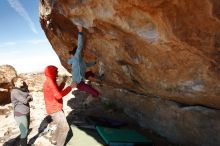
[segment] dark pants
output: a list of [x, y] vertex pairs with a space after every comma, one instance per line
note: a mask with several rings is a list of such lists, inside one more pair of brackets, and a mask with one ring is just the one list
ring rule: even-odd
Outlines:
[[[82, 81], [78, 84], [77, 85], [78, 90], [83, 91], [84, 91], [90, 94], [94, 97], [98, 97], [99, 96], [99, 92], [95, 89], [89, 85], [87, 83], [86, 85], [84, 81]], [[93, 77], [96, 75], [91, 71], [89, 71], [85, 73], [85, 77], [86, 79], [90, 77], [90, 76]]]

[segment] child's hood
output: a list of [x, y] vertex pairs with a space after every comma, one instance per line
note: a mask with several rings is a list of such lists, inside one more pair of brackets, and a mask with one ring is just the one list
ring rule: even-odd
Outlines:
[[55, 79], [57, 75], [57, 72], [58, 68], [56, 66], [50, 65], [46, 67], [44, 72], [46, 77], [48, 77], [52, 79]]

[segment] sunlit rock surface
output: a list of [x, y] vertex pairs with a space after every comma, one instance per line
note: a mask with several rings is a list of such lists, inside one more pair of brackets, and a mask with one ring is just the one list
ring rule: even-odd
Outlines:
[[10, 102], [10, 96], [11, 80], [18, 75], [17, 74], [17, 73], [13, 66], [7, 65], [3, 65], [1, 66], [0, 67], [0, 104], [5, 104]]
[[[173, 0], [169, 2], [165, 0], [148, 0], [144, 1], [140, 0], [123, 0], [119, 1], [99, 0], [94, 0], [84, 1], [76, 0], [54, 1], [50, 6], [46, 0], [42, 0], [40, 8], [40, 20], [43, 28], [49, 40], [64, 66], [68, 69], [67, 60], [67, 54], [69, 49], [76, 44], [76, 29], [75, 24], [81, 24], [85, 27], [90, 29], [92, 33], [88, 33], [88, 29], [85, 30], [86, 38], [86, 44], [84, 50], [85, 56], [89, 59], [97, 59], [104, 64], [105, 72], [105, 82], [121, 88], [129, 89], [142, 94], [150, 94], [161, 97], [188, 104], [199, 104], [211, 107], [220, 108], [220, 53], [220, 16], [218, 7], [220, 2], [212, 0], [194, 1], [188, 1], [184, 0], [180, 1]], [[48, 19], [49, 27], [47, 27], [46, 17]], [[47, 15], [51, 11], [51, 16]]]
[[[70, 71], [70, 67], [67, 63], [68, 55], [68, 51], [77, 44], [77, 32], [76, 25], [79, 24], [83, 25], [85, 29], [86, 40], [83, 54], [87, 60], [98, 60], [97, 66], [92, 69], [95, 71], [105, 73], [105, 78], [103, 83], [116, 88], [126, 89], [138, 95], [142, 94], [144, 99], [150, 95], [165, 101], [170, 100], [186, 106], [203, 106], [215, 109], [220, 109], [220, 7], [220, 1], [214, 0], [205, 0], [201, 1], [195, 0], [183, 0], [179, 1], [175, 0], [167, 1], [169, 0], [67, 0], [63, 1], [53, 0], [40, 0], [40, 22], [45, 33], [53, 48], [59, 57], [62, 65]], [[150, 127], [170, 140], [179, 143], [179, 139], [168, 134], [164, 134], [163, 131], [157, 131], [155, 127]], [[181, 142], [188, 139], [189, 135], [186, 133]], [[176, 120], [177, 123], [179, 119], [175, 119], [171, 116], [169, 120]], [[207, 115], [202, 114], [203, 119], [207, 118]], [[189, 115], [184, 118], [195, 118]], [[220, 145], [216, 140], [214, 144]], [[176, 130], [181, 133], [181, 128]], [[135, 112], [142, 112], [140, 109]], [[156, 119], [160, 121], [157, 115]], [[165, 129], [169, 128], [164, 125]], [[197, 139], [205, 136], [202, 135]], [[215, 116], [219, 116], [218, 112]], [[196, 122], [200, 122], [199, 118]], [[193, 134], [200, 134], [198, 132]]]

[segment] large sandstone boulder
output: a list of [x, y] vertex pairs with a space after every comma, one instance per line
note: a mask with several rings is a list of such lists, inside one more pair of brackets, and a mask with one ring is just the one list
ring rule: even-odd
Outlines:
[[3, 65], [1, 66], [0, 67], [0, 104], [5, 104], [10, 102], [10, 96], [11, 80], [18, 75], [17, 74], [17, 73], [13, 66], [7, 65]]
[[[129, 90], [137, 95], [144, 95], [139, 98], [130, 98], [129, 104], [123, 104], [124, 108], [129, 109], [133, 112], [142, 113], [139, 121], [143, 120], [147, 126], [172, 141], [178, 143], [189, 143], [198, 145], [202, 144], [201, 138], [205, 139], [204, 133], [209, 133], [210, 128], [206, 125], [202, 126], [191, 123], [202, 121], [207, 124], [209, 118], [219, 121], [220, 97], [220, 12], [220, 1], [214, 0], [178, 0], [103, 0], [67, 0], [63, 1], [51, 0], [40, 0], [40, 22], [45, 33], [53, 48], [59, 57], [62, 65], [70, 71], [70, 67], [67, 63], [68, 51], [77, 43], [77, 32], [76, 25], [79, 24], [83, 25], [85, 29], [86, 40], [83, 53], [86, 60], [98, 60], [97, 66], [93, 68], [94, 71], [106, 74], [103, 83], [116, 88]], [[180, 134], [185, 126], [179, 128], [173, 127], [177, 136], [164, 132], [164, 129], [171, 129], [169, 124], [160, 121], [161, 116], [154, 117], [156, 121], [152, 120], [147, 122], [149, 112], [140, 108], [135, 109], [130, 107], [135, 106], [136, 100], [142, 100], [149, 97], [148, 95], [155, 97], [155, 102], [159, 104], [160, 110], [182, 113], [184, 112], [184, 116], [178, 115], [182, 118], [177, 118], [173, 115], [165, 117], [171, 121], [170, 124], [175, 124], [180, 122], [180, 120], [188, 119], [189, 126], [187, 129], [194, 128], [196, 132], [185, 132]], [[185, 107], [190, 106], [189, 110], [180, 110], [169, 104], [163, 106], [167, 101], [172, 101]], [[210, 117], [204, 111], [208, 112], [210, 108], [218, 113]], [[220, 145], [219, 141], [213, 138], [208, 145]], [[215, 132], [220, 133], [219, 127], [210, 133], [211, 138]], [[127, 98], [122, 98], [122, 102], [127, 103]], [[197, 110], [197, 106], [201, 107], [206, 106], [201, 110]], [[162, 130], [156, 128], [158, 125], [162, 125]], [[157, 114], [154, 107], [151, 112]], [[161, 100], [163, 102], [157, 102], [157, 100]], [[193, 137], [191, 141], [188, 138]], [[215, 125], [216, 121], [211, 124]], [[147, 102], [143, 102], [147, 106]], [[206, 126], [205, 130], [202, 128]]]
[[219, 53], [220, 43], [220, 17], [218, 9], [220, 2], [212, 0], [205, 0], [201, 1], [195, 0], [189, 1], [185, 0], [179, 1], [174, 0], [170, 1], [162, 0], [122, 0], [118, 1], [100, 0], [95, 0], [83, 1], [77, 0], [55, 1], [41, 0], [40, 11], [40, 18], [41, 24], [50, 42], [60, 59], [62, 64], [69, 69], [67, 62], [68, 51], [76, 42], [76, 29], [75, 24], [82, 24], [85, 28], [89, 28], [92, 33], [88, 33], [88, 29], [85, 30], [86, 38], [86, 44], [84, 49], [84, 53], [87, 59], [97, 59], [103, 64], [105, 71], [105, 82], [121, 88], [128, 89], [141, 94], [150, 94], [171, 100], [187, 104], [192, 104], [203, 105], [220, 109], [220, 57]]

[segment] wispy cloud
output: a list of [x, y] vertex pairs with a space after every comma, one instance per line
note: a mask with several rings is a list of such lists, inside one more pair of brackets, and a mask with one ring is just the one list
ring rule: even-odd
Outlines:
[[18, 12], [18, 14], [22, 16], [28, 24], [32, 31], [37, 34], [38, 33], [35, 27], [34, 23], [31, 19], [29, 15], [22, 5], [19, 1], [20, 0], [7, 0], [10, 5], [14, 10]]

